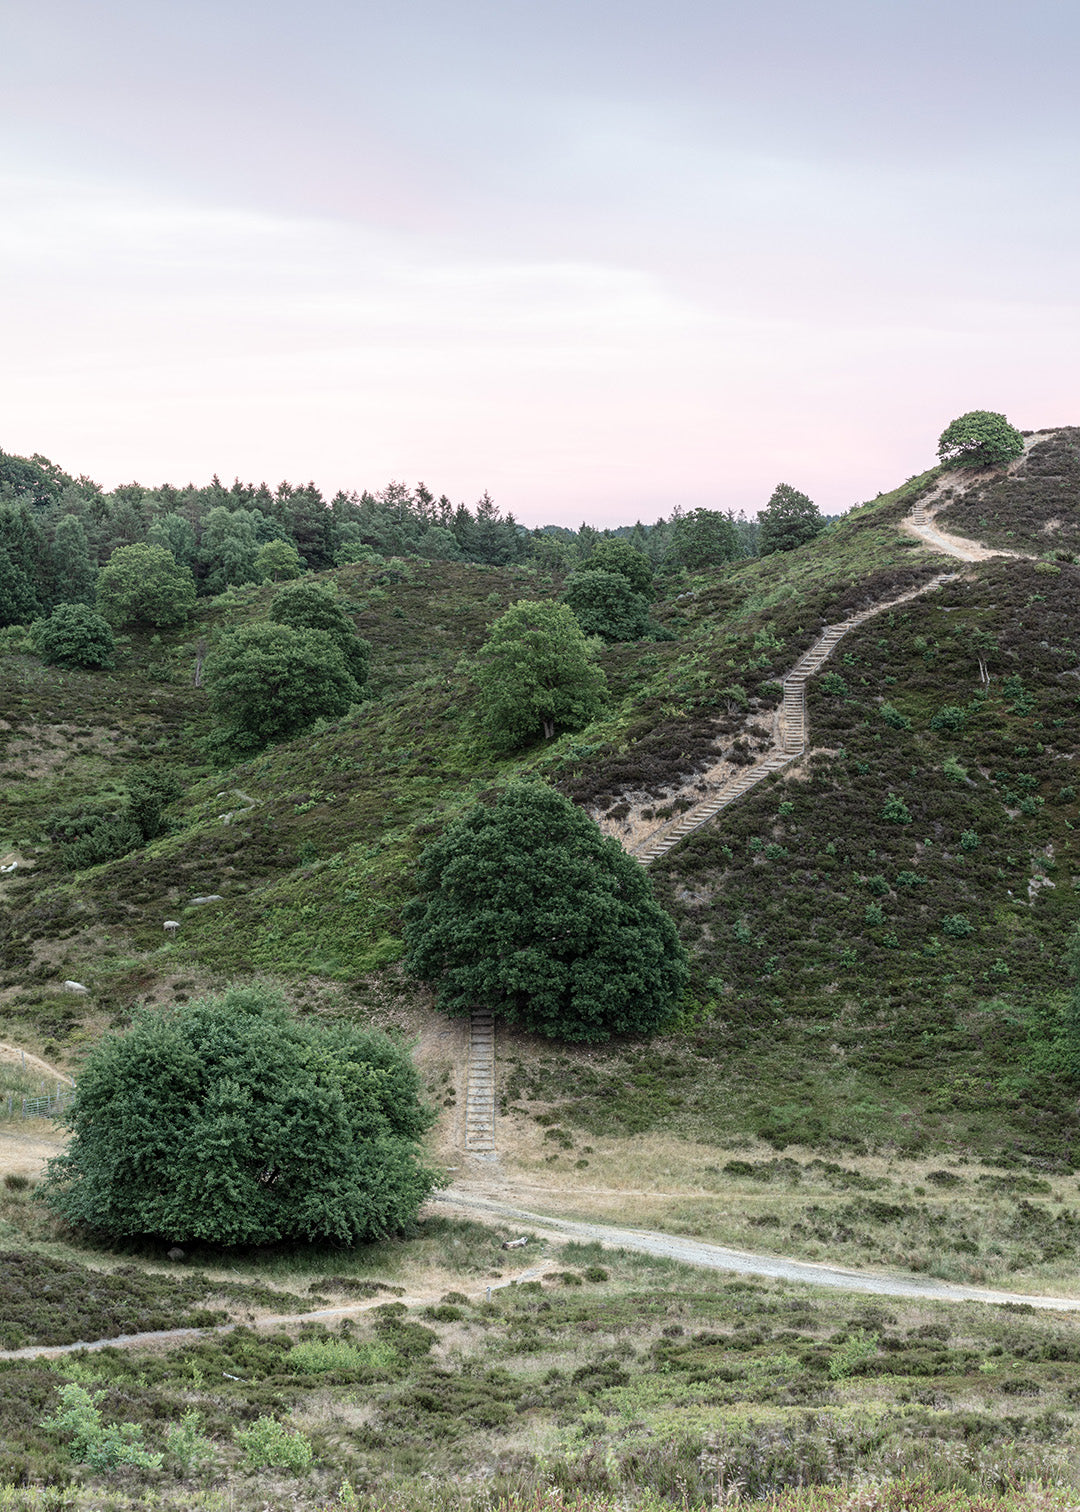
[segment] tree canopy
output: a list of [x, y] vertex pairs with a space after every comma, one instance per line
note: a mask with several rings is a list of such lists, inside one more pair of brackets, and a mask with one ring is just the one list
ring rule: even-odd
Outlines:
[[558, 730], [580, 729], [599, 713], [607, 687], [603, 672], [595, 665], [593, 652], [572, 609], [566, 604], [522, 600], [510, 607], [492, 626], [487, 640], [474, 659], [471, 673], [479, 689], [482, 720], [496, 739], [510, 746], [522, 745], [542, 735], [551, 739]]
[[358, 685], [347, 667], [341, 649], [327, 633], [256, 621], [226, 634], [207, 659], [202, 675], [212, 705], [227, 732], [226, 741], [240, 751], [291, 738], [309, 728], [318, 719], [342, 716], [359, 696]]
[[196, 599], [194, 581], [189, 568], [180, 565], [168, 550], [160, 546], [138, 543], [118, 548], [100, 572], [97, 581], [97, 607], [100, 614], [116, 628], [142, 623], [159, 627], [182, 623], [194, 611]]
[[779, 483], [775, 489], [766, 507], [759, 516], [758, 550], [761, 556], [795, 549], [816, 537], [825, 527], [826, 522], [814, 502], [805, 494], [785, 483]]
[[621, 573], [592, 568], [595, 555], [584, 570], [571, 574], [564, 586], [564, 599], [573, 611], [585, 635], [597, 635], [609, 642], [636, 640], [645, 635], [649, 621], [648, 599], [634, 589], [629, 579]]
[[367, 681], [371, 645], [359, 636], [347, 614], [331, 593], [313, 583], [294, 583], [281, 590], [274, 598], [269, 615], [271, 622], [299, 630], [314, 630], [326, 634], [339, 649], [350, 673], [359, 688]]
[[688, 979], [687, 958], [671, 919], [653, 899], [649, 878], [643, 868], [568, 799], [539, 782], [509, 784], [491, 803], [479, 802], [422, 853], [417, 870], [417, 896], [406, 905], [406, 967], [436, 988], [439, 1008], [460, 1015], [480, 1006], [541, 1035], [595, 1043], [616, 1034], [648, 1034], [657, 1030], [674, 1011]]
[[730, 515], [701, 507], [685, 513], [673, 515], [670, 527], [667, 559], [673, 566], [680, 566], [692, 571], [699, 571], [736, 560], [742, 555], [742, 548], [736, 523]]
[[255, 559], [256, 570], [262, 580], [282, 581], [299, 578], [304, 570], [304, 564], [295, 547], [282, 539], [275, 539], [268, 542], [259, 549]]
[[941, 434], [937, 449], [940, 460], [947, 467], [983, 467], [1003, 464], [1021, 456], [1024, 450], [1024, 439], [1021, 433], [1011, 426], [1002, 413], [973, 410], [952, 421]]
[[31, 628], [31, 638], [35, 649], [44, 662], [88, 668], [110, 668], [114, 666], [115, 640], [111, 626], [104, 618], [83, 603], [64, 603], [57, 606], [48, 618], [36, 621]]
[[599, 570], [622, 575], [636, 593], [648, 596], [651, 590], [654, 576], [654, 567], [648, 556], [624, 539], [614, 537], [601, 539], [583, 565], [586, 570]]
[[297, 1240], [353, 1244], [408, 1229], [436, 1180], [421, 1162], [417, 1141], [433, 1120], [420, 1099], [418, 1077], [405, 1051], [383, 1035], [344, 1024], [324, 1025], [295, 1019], [278, 996], [260, 987], [233, 987], [224, 994], [163, 1011], [143, 1011], [127, 1033], [109, 1035], [94, 1047], [83, 1066], [70, 1116], [72, 1137], [66, 1153], [49, 1164], [43, 1191], [49, 1206], [69, 1222], [115, 1239], [149, 1235], [174, 1242], [231, 1245]]

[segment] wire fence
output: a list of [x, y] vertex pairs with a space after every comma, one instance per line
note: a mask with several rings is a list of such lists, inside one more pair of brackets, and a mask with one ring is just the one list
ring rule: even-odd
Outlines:
[[[28, 1095], [9, 1091], [6, 1095], [6, 1115], [9, 1120], [20, 1118], [58, 1118], [71, 1104], [75, 1095], [74, 1086], [57, 1081], [54, 1091], [47, 1091], [44, 1081], [38, 1094]], [[0, 1103], [0, 1108], [4, 1107], [4, 1103]]]

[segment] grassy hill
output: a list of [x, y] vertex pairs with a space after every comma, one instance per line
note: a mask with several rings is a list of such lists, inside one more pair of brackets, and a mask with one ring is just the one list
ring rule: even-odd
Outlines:
[[[453, 815], [501, 780], [529, 770], [554, 783], [614, 833], [679, 812], [720, 764], [734, 771], [768, 746], [784, 675], [827, 626], [951, 573], [949, 581], [855, 627], [808, 689], [808, 752], [654, 863], [652, 880], [690, 950], [694, 978], [681, 1023], [660, 1040], [574, 1048], [499, 1030], [500, 1172], [555, 1211], [597, 1214], [758, 1248], [1019, 1288], [1070, 1288], [1080, 1259], [1080, 1120], [1064, 1031], [1066, 939], [1079, 920], [1080, 570], [1071, 559], [1080, 503], [1072, 477], [1078, 431], [1040, 436], [1006, 478], [954, 478], [938, 524], [1031, 555], [958, 564], [903, 531], [901, 521], [941, 480], [933, 471], [855, 510], [802, 550], [660, 581], [656, 639], [603, 648], [611, 702], [594, 726], [507, 757], [486, 742], [463, 661], [510, 602], [559, 594], [561, 579], [532, 569], [378, 558], [323, 573], [374, 650], [367, 701], [348, 716], [228, 768], [213, 757], [211, 710], [193, 675], [199, 644], [267, 612], [275, 588], [241, 588], [205, 602], [184, 630], [127, 637], [111, 674], [44, 667], [18, 627], [0, 633], [0, 865], [20, 864], [0, 877], [0, 1038], [77, 1071], [81, 1050], [143, 1003], [178, 1000], [251, 974], [274, 980], [300, 1010], [422, 1031], [429, 1091], [443, 1107], [437, 1150], [455, 1164], [459, 1044], [401, 969], [401, 913], [418, 853]], [[561, 1270], [485, 1301], [482, 1284], [504, 1269], [500, 1233], [440, 1217], [412, 1240], [334, 1254], [196, 1255], [207, 1270], [182, 1281], [151, 1252], [117, 1257], [63, 1231], [15, 1186], [0, 1189], [0, 1236], [10, 1255], [0, 1294], [16, 1342], [70, 1339], [70, 1308], [38, 1305], [37, 1289], [71, 1298], [111, 1336], [142, 1321], [251, 1320], [257, 1312], [405, 1286], [427, 1297], [420, 1321], [389, 1303], [358, 1330], [234, 1334], [148, 1353], [0, 1364], [0, 1394], [18, 1427], [0, 1477], [64, 1479], [67, 1461], [39, 1425], [61, 1379], [104, 1386], [109, 1417], [143, 1423], [151, 1446], [194, 1404], [216, 1444], [232, 1505], [350, 1506], [341, 1475], [375, 1496], [402, 1487], [400, 1506], [453, 1505], [475, 1482], [525, 1498], [592, 1496], [598, 1509], [652, 1496], [695, 1503], [874, 1472], [980, 1493], [985, 1508], [1030, 1505], [1014, 1487], [1043, 1468], [1068, 1480], [1076, 1386], [1070, 1326], [1000, 1310], [834, 1301], [577, 1250], [541, 1250]], [[62, 839], [73, 812], [116, 808], [147, 770], [178, 779], [165, 833], [119, 860], [70, 871]], [[266, 1411], [297, 1414], [324, 1469], [303, 1486], [244, 1473], [232, 1431]], [[69, 1504], [134, 1506], [142, 1487], [133, 1480], [99, 1498]], [[847, 1504], [792, 1492], [791, 1511]], [[180, 1485], [163, 1504], [198, 1506], [200, 1491]], [[13, 1092], [27, 1075], [0, 1062]]]
[[[557, 593], [559, 582], [530, 570], [396, 560], [357, 564], [326, 575], [374, 648], [371, 698], [353, 715], [226, 771], [209, 765], [205, 692], [191, 684], [196, 641], [264, 613], [274, 588], [231, 589], [181, 633], [130, 638], [114, 674], [79, 674], [43, 667], [9, 630], [4, 679], [5, 846], [34, 867], [8, 882], [0, 999], [5, 1036], [60, 1056], [139, 1001], [252, 971], [283, 979], [298, 991], [336, 982], [340, 1012], [407, 989], [395, 967], [412, 863], [427, 838], [485, 787], [523, 769], [538, 771], [597, 815], [617, 815], [628, 794], [663, 807], [721, 754], [747, 761], [779, 700], [779, 679], [828, 623], [896, 596], [952, 565], [897, 528], [934, 473], [858, 509], [804, 549], [669, 582], [655, 616], [671, 639], [607, 647], [602, 655], [613, 697], [602, 722], [509, 759], [492, 752], [473, 718], [473, 691], [458, 664], [511, 601]], [[639, 1088], [635, 1069], [656, 1051], [614, 1044], [558, 1103], [561, 1116], [585, 1129], [635, 1133], [658, 1126], [706, 1141], [751, 1137], [835, 1149], [955, 1150], [1059, 1165], [1080, 1164], [1080, 1131], [1058, 1076], [1063, 939], [1080, 912], [1072, 875], [1078, 739], [1077, 569], [1069, 563], [997, 559], [969, 568], [956, 580], [854, 630], [809, 693], [811, 752], [659, 862], [653, 875], [694, 957], [694, 1002], [685, 1030], [664, 1046], [666, 1076]], [[49, 837], [58, 810], [116, 794], [146, 762], [168, 764], [184, 782], [166, 835], [120, 860], [72, 875]], [[529, 1089], [541, 1101], [551, 1056], [532, 1058]], [[62, 992], [65, 977], [91, 988], [85, 1000]], [[507, 1082], [504, 1109], [512, 1109], [521, 1078]]]

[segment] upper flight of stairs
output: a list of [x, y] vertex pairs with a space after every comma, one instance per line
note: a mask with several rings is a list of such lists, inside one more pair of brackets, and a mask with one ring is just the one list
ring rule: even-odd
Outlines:
[[829, 626], [786, 676], [783, 683], [783, 698], [779, 715], [779, 739], [765, 757], [731, 778], [713, 795], [693, 807], [671, 824], [653, 836], [633, 853], [641, 865], [649, 865], [754, 787], [804, 754], [808, 735], [805, 691], [807, 680], [818, 672], [842, 638], [864, 621], [923, 594], [953, 578], [956, 574], [941, 574], [925, 584], [894, 599], [861, 612], [838, 625]]

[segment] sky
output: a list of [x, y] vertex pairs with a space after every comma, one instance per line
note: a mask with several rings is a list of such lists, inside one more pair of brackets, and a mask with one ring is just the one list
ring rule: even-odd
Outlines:
[[700, 506], [756, 512], [783, 480], [834, 514], [933, 465], [940, 430], [968, 409], [1000, 410], [1021, 429], [1080, 423], [1080, 94], [1075, 85], [1080, 8], [1064, 0], [520, 0], [0, 0], [0, 449], [44, 456], [103, 483], [313, 479], [329, 493], [405, 480], [472, 503], [484, 490], [525, 523], [618, 525]]

